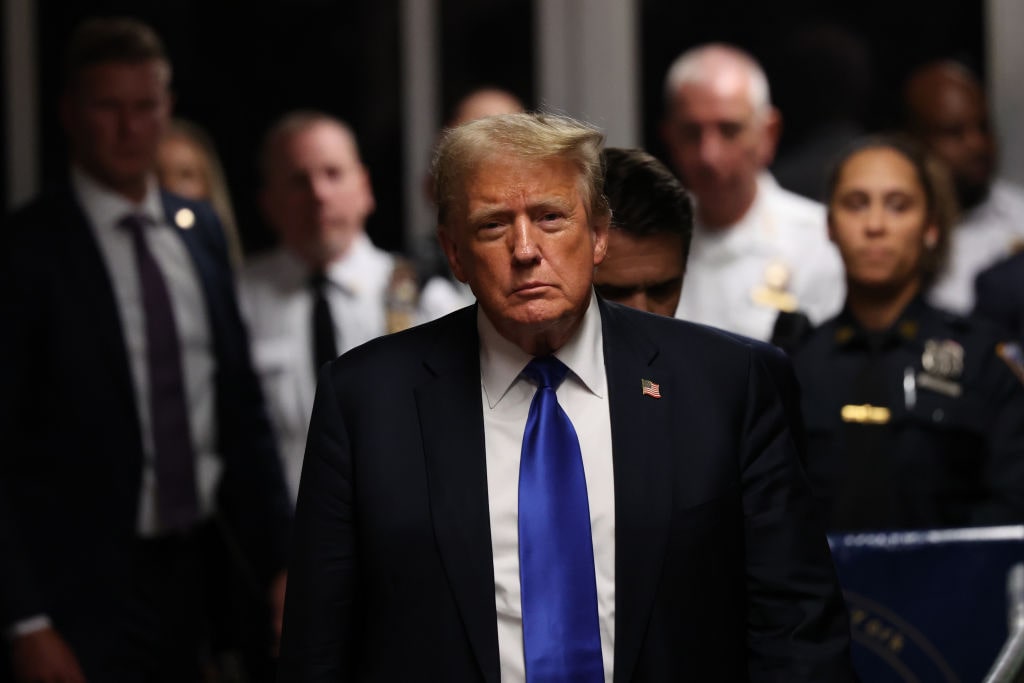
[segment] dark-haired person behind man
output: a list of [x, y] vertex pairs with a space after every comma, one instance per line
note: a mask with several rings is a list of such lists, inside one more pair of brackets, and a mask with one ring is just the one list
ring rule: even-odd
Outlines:
[[[604, 191], [612, 211], [606, 258], [594, 272], [595, 290], [605, 299], [650, 312], [671, 317], [675, 314], [684, 280], [693, 222], [692, 204], [689, 195], [669, 169], [651, 155], [639, 149], [607, 148], [602, 152], [605, 168]], [[802, 456], [804, 452], [804, 433], [798, 382], [784, 352], [770, 344], [731, 333], [726, 333], [750, 346], [769, 372], [782, 398], [790, 428]]]
[[606, 257], [609, 210], [602, 192], [601, 133], [571, 119], [543, 114], [513, 114], [472, 121], [445, 134], [435, 158], [440, 239], [455, 276], [469, 283], [479, 303], [430, 323], [362, 345], [324, 368], [320, 376], [298, 499], [280, 671], [283, 681], [588, 681], [852, 681], [848, 655], [848, 625], [825, 541], [773, 383], [745, 344], [711, 329], [605, 302], [593, 293], [593, 269]]
[[72, 37], [60, 115], [71, 145], [69, 184], [42, 196], [11, 217], [0, 254], [0, 355], [7, 363], [0, 376], [0, 431], [6, 440], [0, 459], [0, 615], [10, 667], [0, 665], [0, 678], [22, 681], [198, 681], [203, 624], [203, 548], [215, 509], [230, 523], [262, 589], [283, 601], [283, 566], [290, 507], [237, 306], [224, 237], [211, 207], [159, 192], [153, 172], [157, 146], [169, 119], [171, 68], [159, 39], [148, 26], [128, 19], [97, 19], [81, 24]]
[[675, 315], [682, 288], [693, 225], [692, 204], [688, 195], [674, 175], [658, 160], [640, 149], [607, 148], [603, 152], [605, 171], [604, 192], [612, 209], [607, 256], [595, 271], [594, 282], [597, 292], [606, 299], [651, 312], [671, 317]]

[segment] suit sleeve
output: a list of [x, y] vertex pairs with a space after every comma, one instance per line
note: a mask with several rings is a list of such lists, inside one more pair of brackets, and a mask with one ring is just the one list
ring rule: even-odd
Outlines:
[[1015, 376], [1008, 362], [1000, 358], [997, 350], [989, 353], [979, 384], [986, 397], [985, 413], [990, 419], [987, 430], [988, 442], [988, 458], [985, 471], [985, 478], [992, 495], [988, 501], [977, 509], [972, 522], [981, 525], [1017, 524], [1024, 523], [1024, 385], [1024, 368], [1018, 367], [1021, 377]]
[[849, 659], [849, 630], [848, 617], [835, 575], [821, 517], [815, 513], [816, 508], [790, 432], [779, 392], [762, 359], [752, 354], [749, 369], [741, 467], [744, 515], [748, 606], [747, 624], [750, 678], [751, 682], [856, 681]]
[[0, 320], [4, 320], [4, 329], [0, 336], [0, 358], [7, 359], [0, 375], [0, 429], [4, 442], [0, 452], [0, 630], [6, 629], [18, 620], [45, 613], [45, 601], [36, 584], [28, 554], [23, 545], [12, 513], [9, 486], [13, 485], [13, 475], [21, 460], [27, 457], [32, 447], [28, 434], [28, 424], [33, 422], [30, 412], [36, 403], [33, 399], [32, 371], [39, 368], [42, 344], [36, 338], [41, 326], [37, 308], [29, 302], [38, 302], [41, 292], [29, 277], [32, 271], [27, 271], [12, 244], [5, 242], [0, 248]]
[[328, 365], [321, 371], [305, 453], [292, 540], [279, 677], [281, 682], [346, 681], [353, 679], [350, 667], [354, 645], [353, 623], [357, 588], [353, 493], [353, 468], [348, 435]]
[[975, 282], [976, 300], [974, 315], [994, 322], [1006, 331], [1024, 338], [1024, 305], [1021, 294], [1011, 279], [1006, 277], [1008, 264], [1001, 264], [980, 273]]

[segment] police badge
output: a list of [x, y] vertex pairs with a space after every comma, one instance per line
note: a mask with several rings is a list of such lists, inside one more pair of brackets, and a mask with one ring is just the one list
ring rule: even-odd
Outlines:
[[918, 374], [917, 385], [955, 398], [961, 394], [962, 388], [958, 380], [962, 374], [964, 361], [964, 350], [962, 345], [951, 339], [941, 340], [929, 339], [925, 343], [921, 361], [924, 372]]

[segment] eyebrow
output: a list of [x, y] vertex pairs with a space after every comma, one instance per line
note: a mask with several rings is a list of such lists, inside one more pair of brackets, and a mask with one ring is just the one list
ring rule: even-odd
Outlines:
[[[512, 208], [501, 202], [488, 202], [483, 206], [468, 213], [466, 219], [470, 223], [485, 222], [490, 219], [504, 217], [515, 212]], [[555, 209], [563, 211], [567, 214], [573, 214], [575, 208], [572, 202], [557, 196], [547, 196], [528, 203], [527, 210], [531, 212], [541, 209]]]

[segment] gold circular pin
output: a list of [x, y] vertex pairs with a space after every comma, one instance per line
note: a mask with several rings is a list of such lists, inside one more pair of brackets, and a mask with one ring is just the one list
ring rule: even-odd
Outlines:
[[193, 227], [195, 223], [195, 215], [193, 211], [187, 208], [181, 208], [175, 214], [174, 220], [177, 226], [183, 229], [189, 229]]

